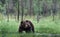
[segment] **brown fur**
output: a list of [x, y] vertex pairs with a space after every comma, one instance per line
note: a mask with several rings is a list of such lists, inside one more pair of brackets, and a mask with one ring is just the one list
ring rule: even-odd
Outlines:
[[31, 21], [27, 20], [23, 21], [21, 21], [21, 23], [19, 27], [19, 33], [23, 31], [28, 32], [34, 32], [34, 27]]

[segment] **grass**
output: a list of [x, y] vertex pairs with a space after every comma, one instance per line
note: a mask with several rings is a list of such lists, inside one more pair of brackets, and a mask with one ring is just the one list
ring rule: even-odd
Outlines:
[[[29, 16], [23, 18], [26, 20], [27, 19], [31, 21], [32, 21], [33, 25], [34, 24], [36, 34], [37, 33], [51, 33], [56, 34], [56, 33], [60, 34], [60, 19], [55, 18], [55, 21], [52, 21], [52, 17], [51, 16], [47, 17], [44, 17], [40, 18], [40, 20], [38, 24], [36, 18], [32, 16], [33, 17], [27, 17]], [[10, 21], [8, 23], [5, 19], [1, 21], [0, 22], [0, 31], [9, 32], [18, 32], [19, 25], [20, 23], [12, 19], [8, 20]]]
[[[39, 23], [37, 23], [36, 17], [31, 16], [33, 17], [31, 17], [27, 16], [26, 18], [24, 15], [24, 20], [26, 20], [26, 19], [31, 21], [34, 25], [35, 29], [35, 33], [38, 33], [45, 34], [43, 33], [48, 34], [60, 34], [60, 19], [57, 17], [55, 17], [55, 19], [56, 20], [52, 21], [52, 16], [46, 17], [41, 17], [39, 21]], [[32, 37], [52, 37], [49, 35], [42, 35], [36, 34], [34, 35], [33, 33], [29, 34], [31, 33], [27, 34], [26, 33], [20, 34], [15, 32], [18, 32], [19, 25], [21, 20], [19, 22], [14, 19], [9, 19], [9, 21], [8, 23], [6, 19], [2, 19], [4, 20], [0, 20], [0, 37], [29, 37], [27, 36]], [[1, 18], [1, 17], [0, 16], [0, 18]], [[20, 19], [21, 19], [21, 18], [20, 17]], [[10, 34], [10, 32], [11, 32], [11, 33]], [[13, 32], [14, 32], [14, 33], [13, 34]], [[58, 37], [59, 37], [59, 36], [58, 35]]]

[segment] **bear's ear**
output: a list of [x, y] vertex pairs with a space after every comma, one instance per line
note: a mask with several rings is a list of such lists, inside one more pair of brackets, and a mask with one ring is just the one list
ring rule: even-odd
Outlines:
[[26, 22], [29, 22], [27, 19]]
[[21, 21], [20, 24], [21, 27], [23, 25], [23, 21]]
[[21, 25], [23, 22], [24, 21], [21, 21]]

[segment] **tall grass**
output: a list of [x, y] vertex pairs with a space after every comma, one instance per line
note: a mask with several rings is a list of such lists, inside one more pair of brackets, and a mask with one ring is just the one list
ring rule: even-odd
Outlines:
[[[44, 17], [40, 18], [39, 23], [37, 23], [36, 17], [32, 16], [33, 17], [26, 16], [28, 17], [24, 17], [24, 20], [28, 20], [26, 19], [30, 20], [34, 25], [36, 34], [37, 33], [60, 33], [60, 19], [55, 19], [55, 21], [52, 21], [52, 17], [51, 16], [47, 17]], [[0, 31], [9, 32], [18, 32], [18, 27], [19, 29], [20, 22], [18, 22], [14, 20], [10, 19], [8, 23], [5, 19], [1, 21], [0, 22]], [[20, 19], [20, 21], [21, 21], [21, 20]]]

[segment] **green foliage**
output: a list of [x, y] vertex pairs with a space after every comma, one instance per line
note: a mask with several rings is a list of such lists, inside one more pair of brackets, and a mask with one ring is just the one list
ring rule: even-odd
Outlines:
[[[50, 9], [51, 10], [51, 7], [53, 3], [52, 3], [52, 0], [40, 0], [40, 4], [38, 4], [38, 0], [33, 0], [32, 6], [34, 8], [34, 12], [35, 14], [40, 13], [38, 11], [40, 11], [42, 13], [43, 10], [42, 11], [43, 3], [45, 2], [48, 8], [47, 12]], [[29, 13], [29, 7], [30, 7], [29, 0], [23, 0], [23, 3], [24, 3], [24, 14], [26, 14], [27, 13], [28, 14]], [[6, 4], [8, 6], [8, 2], [9, 0], [2, 0], [3, 2], [7, 2], [5, 4], [1, 4], [1, 2], [0, 2], [0, 8], [2, 12], [6, 13]], [[13, 10], [16, 12], [12, 13], [13, 14], [16, 13], [18, 10], [17, 9], [18, 9], [18, 0], [13, 0], [13, 3], [12, 4], [13, 4]], [[20, 7], [20, 13], [21, 13], [21, 0], [19, 0], [20, 2], [19, 2], [20, 4], [19, 7]], [[60, 1], [58, 0], [57, 5], [59, 9], [59, 3]], [[38, 5], [40, 6], [38, 7]], [[2, 5], [4, 5], [2, 6]], [[39, 8], [41, 8], [39, 9]], [[26, 3], [26, 4], [25, 4]], [[32, 10], [33, 10], [33, 9]], [[28, 12], [28, 13], [27, 12]], [[47, 13], [48, 14], [48, 13]]]
[[0, 21], [3, 20], [3, 16], [0, 12]]
[[[41, 33], [60, 33], [60, 20], [57, 20], [57, 19], [54, 21], [52, 21], [52, 17], [45, 17], [40, 19], [39, 23], [38, 24], [35, 18], [32, 18], [34, 19], [27, 17], [28, 20], [31, 20], [34, 25], [35, 29], [35, 32], [38, 33], [38, 32]], [[0, 30], [6, 32], [18, 32], [18, 28], [20, 24], [21, 23], [15, 22], [17, 21], [12, 21], [12, 18], [9, 22], [5, 21], [6, 20], [0, 21]], [[26, 21], [26, 18], [25, 19]]]
[[[9, 22], [5, 21], [1, 21], [0, 26], [0, 30], [4, 32], [17, 32], [18, 28], [18, 24], [16, 22], [12, 21]], [[13, 23], [12, 24], [12, 22], [13, 22]]]
[[[18, 33], [18, 28], [19, 28], [20, 22], [18, 22], [12, 19], [9, 20], [9, 22], [8, 22], [4, 19], [4, 20], [0, 21], [0, 37], [4, 36], [4, 37], [28, 37], [29, 36], [29, 37], [33, 37], [34, 36], [34, 37], [45, 37], [46, 36], [46, 37], [50, 37], [50, 35], [49, 34], [60, 34], [60, 19], [57, 18], [55, 18], [55, 21], [52, 21], [52, 16], [49, 16], [49, 17], [44, 17], [40, 19], [39, 23], [37, 23], [36, 18], [34, 18], [34, 16], [30, 17], [29, 16], [26, 16], [26, 17], [24, 16], [25, 21], [27, 19], [29, 20], [32, 21], [33, 24], [34, 24], [34, 27], [35, 27], [35, 33], [33, 34], [33, 33], [29, 33], [30, 34], [22, 33], [22, 34], [20, 34]], [[48, 35], [40, 35], [40, 34], [48, 34]], [[13, 33], [13, 32], [15, 32]], [[36, 16], [35, 16], [36, 17]], [[55, 16], [56, 17], [56, 16]]]

